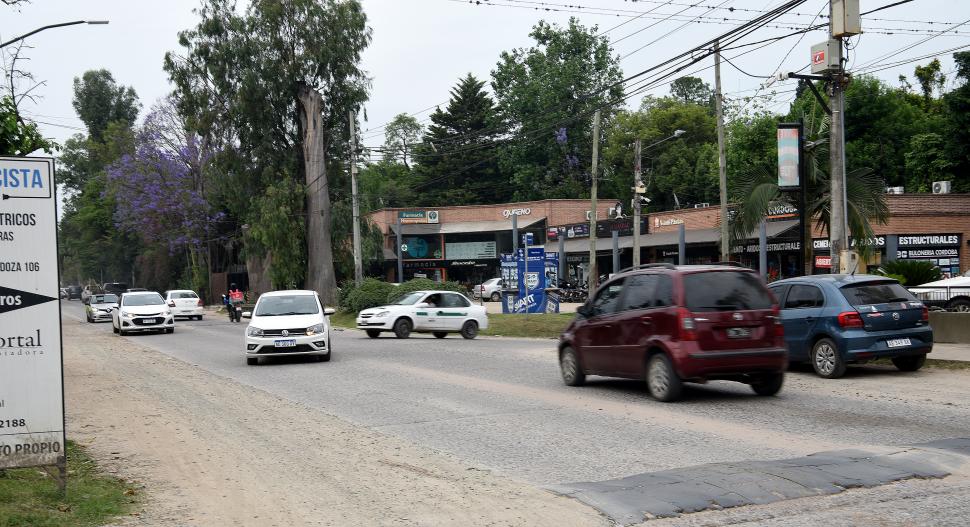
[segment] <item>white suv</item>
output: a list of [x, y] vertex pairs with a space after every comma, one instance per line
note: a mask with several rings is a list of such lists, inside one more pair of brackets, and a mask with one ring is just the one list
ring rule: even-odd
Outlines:
[[313, 357], [320, 361], [326, 362], [331, 359], [330, 326], [328, 317], [336, 311], [330, 308], [324, 308], [315, 292], [302, 290], [287, 290], [267, 293], [260, 296], [253, 311], [242, 313], [242, 317], [251, 320], [246, 330], [245, 340], [247, 365], [257, 365], [260, 357], [288, 356], [297, 355]]

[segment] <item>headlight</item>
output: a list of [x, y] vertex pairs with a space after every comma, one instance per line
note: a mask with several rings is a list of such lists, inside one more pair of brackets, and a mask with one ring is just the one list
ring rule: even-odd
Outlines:
[[262, 337], [264, 333], [262, 329], [250, 326], [247, 330], [247, 335], [253, 337]]
[[374, 318], [381, 318], [385, 317], [389, 315], [389, 311], [385, 311], [387, 310], [383, 311], [382, 311], [374, 315]]
[[127, 318], [133, 318], [135, 315], [133, 313], [129, 312], [122, 312], [122, 317]]
[[167, 310], [163, 312], [164, 317], [165, 316], [169, 316], [171, 313], [171, 312]]
[[306, 333], [309, 337], [316, 334], [320, 334], [324, 332], [325, 328], [324, 324], [317, 324], [306, 329]]

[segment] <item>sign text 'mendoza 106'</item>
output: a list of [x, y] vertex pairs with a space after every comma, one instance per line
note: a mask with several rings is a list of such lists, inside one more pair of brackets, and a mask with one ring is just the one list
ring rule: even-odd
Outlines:
[[56, 213], [53, 160], [45, 158], [16, 158], [0, 157], [0, 469], [57, 464], [65, 454], [63, 388], [56, 230]]

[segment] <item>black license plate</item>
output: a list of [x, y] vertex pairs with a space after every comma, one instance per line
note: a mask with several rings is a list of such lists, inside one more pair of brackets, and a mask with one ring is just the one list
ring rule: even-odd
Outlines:
[[744, 327], [737, 327], [735, 328], [728, 328], [726, 332], [728, 338], [735, 339], [750, 338], [751, 334], [751, 329]]

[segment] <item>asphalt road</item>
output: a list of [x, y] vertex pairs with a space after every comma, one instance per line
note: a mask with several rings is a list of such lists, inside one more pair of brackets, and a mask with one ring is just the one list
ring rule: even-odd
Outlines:
[[[373, 341], [358, 331], [333, 331], [333, 359], [328, 363], [277, 360], [255, 367], [246, 365], [242, 349], [245, 324], [231, 324], [223, 317], [200, 321], [178, 322], [175, 333], [123, 337], [219, 375], [378, 431], [452, 454], [471, 464], [548, 488], [573, 482], [594, 482], [705, 464], [796, 458], [823, 451], [893, 447], [970, 436], [970, 372], [934, 370], [906, 373], [884, 366], [853, 367], [843, 380], [823, 380], [806, 371], [790, 373], [780, 395], [768, 398], [756, 397], [747, 386], [725, 382], [689, 386], [685, 400], [672, 405], [652, 401], [641, 382], [592, 378], [586, 387], [568, 388], [560, 382], [553, 341], [485, 337], [470, 341], [451, 336], [443, 340], [421, 335], [402, 341], [387, 336]], [[81, 303], [64, 301], [63, 316], [83, 320]], [[93, 329], [111, 333], [109, 322]]]

